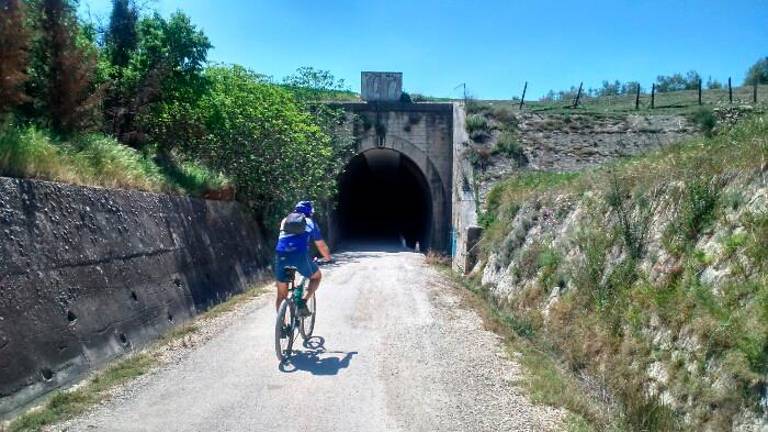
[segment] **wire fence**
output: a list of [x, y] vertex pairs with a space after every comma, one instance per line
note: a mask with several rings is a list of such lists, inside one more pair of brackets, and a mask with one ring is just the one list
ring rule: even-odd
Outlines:
[[526, 81], [521, 95], [510, 100], [502, 101], [486, 101], [498, 105], [503, 105], [508, 108], [517, 110], [542, 111], [569, 109], [581, 109], [591, 111], [625, 111], [646, 110], [677, 111], [691, 109], [695, 109], [700, 106], [742, 106], [762, 104], [768, 103], [768, 85], [729, 86], [727, 82], [723, 88], [705, 89], [701, 84], [695, 89], [659, 92], [654, 84], [648, 89], [635, 87], [635, 90], [618, 95], [602, 95], [598, 96], [584, 90], [581, 84], [576, 91], [561, 92], [556, 98], [544, 100], [526, 100], [525, 95], [528, 85]]

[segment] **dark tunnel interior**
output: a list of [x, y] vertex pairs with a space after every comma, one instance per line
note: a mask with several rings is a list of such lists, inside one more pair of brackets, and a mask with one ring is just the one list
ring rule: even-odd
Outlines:
[[340, 179], [339, 188], [339, 199], [336, 215], [341, 243], [364, 242], [395, 243], [404, 238], [408, 247], [413, 248], [418, 240], [421, 251], [429, 249], [431, 221], [431, 198], [426, 179], [417, 165], [406, 156], [394, 150], [382, 149], [372, 149], [356, 156], [350, 161]]

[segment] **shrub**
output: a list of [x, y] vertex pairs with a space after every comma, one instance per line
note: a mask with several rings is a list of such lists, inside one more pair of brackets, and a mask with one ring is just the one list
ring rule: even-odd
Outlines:
[[476, 168], [482, 170], [486, 169], [490, 161], [491, 151], [485, 148], [474, 146], [468, 150], [468, 158], [471, 164]]
[[470, 139], [475, 142], [478, 143], [484, 143], [488, 141], [491, 137], [491, 135], [488, 131], [482, 130], [476, 130], [471, 133], [470, 134]]
[[676, 220], [668, 226], [665, 233], [668, 245], [672, 250], [679, 253], [693, 246], [705, 228], [709, 226], [714, 220], [716, 207], [719, 197], [719, 184], [715, 181], [708, 181], [704, 178], [698, 178], [688, 181], [681, 201]]
[[480, 102], [474, 99], [468, 98], [465, 104], [465, 109], [468, 114], [475, 114], [480, 113], [487, 112], [490, 108], [489, 104], [482, 102]]
[[[353, 141], [331, 136], [321, 124], [330, 124], [336, 111], [323, 113], [321, 106], [310, 110], [289, 92], [279, 87], [264, 82], [258, 74], [238, 66], [227, 67], [219, 66], [207, 69], [205, 74], [212, 90], [202, 97], [196, 109], [204, 119], [204, 130], [208, 131], [204, 139], [188, 143], [184, 150], [196, 160], [203, 161], [208, 166], [227, 175], [237, 187], [238, 197], [252, 205], [256, 217], [268, 224], [278, 223], [286, 208], [302, 198], [313, 197], [319, 202], [333, 195], [336, 187], [335, 176], [341, 170], [347, 150], [352, 147]], [[381, 137], [387, 132], [382, 124], [374, 124], [376, 134]]]
[[488, 122], [485, 116], [478, 114], [470, 114], [466, 119], [466, 128], [467, 132], [471, 134], [475, 132], [480, 131], [487, 132], [489, 128]]
[[661, 92], [685, 90], [692, 90], [698, 88], [699, 83], [701, 80], [701, 76], [694, 70], [688, 72], [684, 77], [680, 72], [669, 76], [659, 75], [657, 78], [656, 87], [657, 91]]
[[715, 79], [714, 81], [711, 77], [707, 79], [706, 88], [709, 89], [721, 89], [723, 88], [723, 84], [719, 81]]
[[697, 126], [701, 132], [705, 134], [706, 137], [712, 137], [714, 129], [717, 123], [717, 120], [712, 110], [708, 108], [700, 108], [691, 115], [691, 119]]
[[752, 85], [756, 82], [759, 84], [768, 84], [768, 56], [760, 59], [748, 69], [744, 82], [744, 85]]
[[527, 164], [528, 160], [523, 151], [514, 134], [508, 131], [504, 131], [499, 136], [492, 153], [501, 154], [513, 159], [521, 166]]
[[176, 188], [197, 196], [205, 196], [206, 192], [219, 191], [226, 188], [231, 188], [230, 180], [221, 173], [210, 169], [204, 165], [196, 161], [186, 160], [179, 162], [172, 160], [158, 160], [158, 164], [163, 173], [171, 184]]
[[644, 190], [639, 190], [633, 195], [630, 191], [627, 178], [620, 178], [614, 175], [610, 178], [609, 188], [606, 194], [605, 199], [610, 208], [614, 211], [618, 220], [618, 227], [628, 253], [634, 259], [639, 258], [644, 254], [647, 234], [655, 209], [659, 202], [658, 196], [661, 189], [654, 189], [650, 194], [646, 194]]
[[518, 120], [511, 108], [503, 106], [498, 107], [494, 107], [491, 112], [491, 114], [498, 122], [503, 124], [507, 128], [514, 128], [518, 125]]

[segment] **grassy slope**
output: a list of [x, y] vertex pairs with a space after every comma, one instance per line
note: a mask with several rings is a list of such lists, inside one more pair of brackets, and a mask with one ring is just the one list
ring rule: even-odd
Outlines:
[[0, 176], [41, 179], [90, 186], [133, 189], [155, 192], [166, 192], [198, 195], [227, 186], [227, 180], [220, 174], [211, 172], [204, 167], [189, 161], [178, 162], [170, 161], [160, 164], [151, 158], [117, 142], [112, 138], [96, 133], [77, 136], [67, 140], [57, 139], [48, 132], [31, 126], [27, 127], [5, 126], [0, 125]]
[[[498, 307], [516, 331], [545, 352], [552, 352], [573, 370], [596, 375], [620, 402], [622, 422], [631, 430], [669, 430], [708, 426], [727, 430], [736, 415], [743, 410], [759, 411], [758, 402], [768, 371], [768, 214], [744, 209], [752, 197], [740, 192], [756, 182], [763, 187], [768, 158], [768, 118], [758, 117], [712, 138], [700, 139], [598, 170], [577, 174], [527, 173], [500, 183], [488, 196], [488, 212], [481, 217], [487, 228], [483, 242], [485, 255], [495, 252], [514, 265], [516, 274], [536, 280]], [[572, 216], [573, 206], [562, 202], [576, 203], [589, 214], [575, 239], [579, 260], [565, 259], [571, 251], [559, 248], [547, 237], [522, 245], [511, 240], [510, 231], [520, 224], [521, 208], [549, 207], [555, 220]], [[648, 382], [636, 365], [656, 360], [665, 365], [669, 374], [667, 390], [690, 403], [674, 410], [654, 398], [643, 398]], [[676, 335], [688, 332], [701, 343], [688, 359], [677, 358], [648, 338], [648, 329], [661, 326]], [[648, 253], [651, 227], [660, 219], [665, 219], [656, 253], [671, 257], [673, 265], [652, 281], [648, 270], [657, 258]], [[553, 285], [569, 287], [546, 320], [541, 312]], [[706, 268], [727, 266], [729, 277], [713, 286], [702, 281], [701, 274]], [[701, 250], [699, 240], [713, 234], [716, 226], [718, 249]], [[723, 384], [712, 384], [713, 375]], [[688, 415], [688, 423], [681, 421], [682, 415]], [[549, 400], [558, 404], [556, 395]]]

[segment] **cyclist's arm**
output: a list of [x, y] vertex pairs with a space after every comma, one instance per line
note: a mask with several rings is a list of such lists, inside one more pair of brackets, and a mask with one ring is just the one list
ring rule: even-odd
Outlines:
[[315, 244], [318, 250], [323, 257], [326, 261], [331, 261], [332, 259], [329, 248], [328, 247], [325, 241], [321, 239], [322, 240], [317, 240], [316, 239]]

